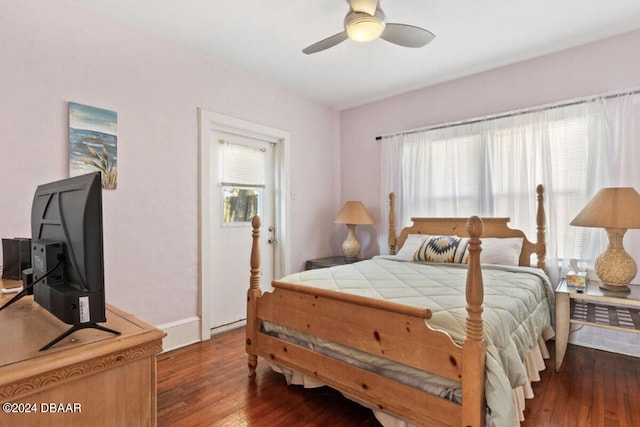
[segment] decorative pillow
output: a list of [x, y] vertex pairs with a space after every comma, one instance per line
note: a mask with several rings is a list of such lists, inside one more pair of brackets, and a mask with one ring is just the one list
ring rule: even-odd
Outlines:
[[458, 263], [462, 263], [468, 244], [468, 238], [464, 238], [455, 236], [428, 236], [422, 243], [413, 256], [414, 261], [425, 262]]
[[420, 246], [423, 242], [429, 236], [424, 234], [409, 234], [403, 245], [398, 252], [395, 257], [402, 260], [407, 261], [412, 261], [415, 253]]
[[[523, 244], [523, 238], [516, 237], [514, 238], [482, 238], [480, 258], [481, 264], [496, 264], [512, 266], [518, 266]], [[464, 263], [468, 263], [468, 250], [464, 257]]]
[[519, 260], [523, 244], [523, 238], [490, 238], [482, 239], [482, 250], [480, 258], [481, 263], [509, 265], [515, 266], [519, 265]]

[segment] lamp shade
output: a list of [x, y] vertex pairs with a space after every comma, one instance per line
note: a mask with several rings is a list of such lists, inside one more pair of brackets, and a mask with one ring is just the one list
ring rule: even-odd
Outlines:
[[631, 229], [640, 228], [640, 195], [634, 188], [628, 187], [617, 187], [613, 188], [604, 188], [599, 191], [571, 222], [570, 225], [579, 226], [624, 229]]
[[360, 201], [347, 201], [342, 208], [335, 219], [333, 223], [346, 224], [374, 224], [374, 222], [363, 203]]

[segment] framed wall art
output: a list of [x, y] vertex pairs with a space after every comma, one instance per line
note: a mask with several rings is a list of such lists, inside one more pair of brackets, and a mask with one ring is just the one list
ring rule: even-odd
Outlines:
[[69, 173], [71, 177], [96, 171], [100, 171], [102, 175], [102, 185], [104, 189], [117, 189], [117, 112], [80, 104], [73, 102], [69, 102]]

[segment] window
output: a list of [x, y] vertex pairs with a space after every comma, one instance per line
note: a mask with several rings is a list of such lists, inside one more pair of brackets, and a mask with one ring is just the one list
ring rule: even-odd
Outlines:
[[589, 180], [587, 132], [588, 121], [584, 118], [573, 118], [556, 122], [550, 124], [549, 131], [551, 144], [550, 148], [551, 176], [553, 195], [554, 217], [557, 224], [557, 233], [564, 237], [557, 240], [557, 251], [559, 259], [568, 259], [573, 258], [588, 259], [588, 241], [584, 230], [571, 226], [570, 222], [578, 211], [588, 203], [590, 197]]
[[248, 225], [253, 217], [262, 213], [263, 191], [265, 186], [264, 179], [265, 158], [264, 150], [256, 148], [223, 142], [222, 153], [222, 180], [221, 184], [223, 195], [223, 207], [223, 226]]
[[[569, 223], [577, 208], [584, 206], [588, 200], [586, 144], [585, 139], [587, 120], [573, 117], [562, 117], [545, 121], [543, 126], [517, 118], [499, 119], [487, 126], [462, 126], [454, 131], [447, 129], [437, 131], [432, 135], [408, 135], [404, 142], [403, 159], [403, 185], [405, 197], [409, 195], [413, 199], [407, 202], [412, 215], [439, 216], [463, 216], [478, 215], [511, 217], [513, 225], [523, 229], [531, 239], [535, 239], [536, 185], [545, 185], [547, 199], [553, 193], [556, 232], [560, 234], [575, 234]], [[585, 256], [586, 239], [572, 239], [570, 248], [565, 241], [558, 245], [559, 257]]]
[[640, 111], [637, 93], [598, 97], [497, 116], [449, 124], [382, 138], [382, 185], [381, 198], [384, 207], [389, 192], [396, 192], [397, 227], [409, 226], [411, 216], [509, 216], [511, 226], [524, 230], [530, 240], [535, 241], [536, 184], [544, 184], [547, 221], [547, 265], [572, 258], [593, 261], [606, 245], [606, 235], [599, 229], [571, 226], [570, 222], [600, 188], [608, 186], [632, 186], [638, 182], [635, 164], [638, 158], [633, 127], [634, 119]]

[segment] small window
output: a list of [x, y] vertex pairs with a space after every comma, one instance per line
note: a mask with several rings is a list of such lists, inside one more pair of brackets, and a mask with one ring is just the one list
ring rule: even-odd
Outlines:
[[263, 188], [246, 187], [223, 184], [223, 222], [225, 225], [249, 223], [255, 215], [259, 215], [261, 212]]
[[223, 205], [222, 210], [223, 226], [249, 225], [253, 217], [262, 213], [263, 190], [264, 190], [265, 150], [221, 141], [223, 143], [222, 150], [222, 180], [221, 184]]

